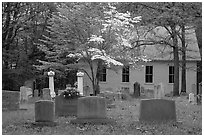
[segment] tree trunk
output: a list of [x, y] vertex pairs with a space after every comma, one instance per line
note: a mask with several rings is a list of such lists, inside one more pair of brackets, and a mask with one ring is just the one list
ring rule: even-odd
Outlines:
[[181, 91], [182, 93], [186, 93], [186, 53], [185, 38], [185, 27], [183, 24], [181, 27], [182, 29], [181, 36], [182, 40], [181, 38], [182, 46], [182, 76], [181, 87]]
[[171, 24], [172, 34], [173, 44], [174, 48], [173, 46], [174, 58], [174, 83], [173, 92], [173, 96], [179, 96], [179, 55], [178, 50], [179, 52], [178, 47], [178, 42], [176, 30], [176, 26], [174, 23], [172, 26]]

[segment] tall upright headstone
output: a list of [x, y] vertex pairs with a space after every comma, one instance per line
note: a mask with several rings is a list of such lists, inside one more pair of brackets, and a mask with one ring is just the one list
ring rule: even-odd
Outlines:
[[54, 78], [55, 72], [54, 71], [50, 71], [48, 72], [49, 80], [49, 84], [50, 94], [53, 99], [55, 97], [54, 86]]
[[81, 97], [83, 94], [83, 79], [84, 73], [82, 72], [78, 72], [77, 75], [77, 80], [78, 86], [77, 84], [77, 89], [80, 93]]
[[23, 101], [28, 101], [29, 96], [32, 96], [32, 89], [24, 86], [21, 86], [20, 89], [20, 100]]
[[137, 82], [135, 82], [134, 85], [134, 95], [135, 97], [139, 97], [140, 95], [140, 84]]
[[163, 84], [161, 83], [157, 84], [159, 85], [154, 85], [154, 98], [157, 99], [161, 99], [165, 96]]

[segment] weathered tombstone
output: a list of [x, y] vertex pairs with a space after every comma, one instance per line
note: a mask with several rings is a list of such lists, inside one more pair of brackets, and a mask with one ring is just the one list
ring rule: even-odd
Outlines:
[[154, 85], [154, 97], [155, 99], [159, 99], [164, 98], [165, 94], [164, 92], [164, 88], [162, 83], [161, 83], [157, 85]]
[[77, 114], [77, 104], [78, 98], [71, 99], [67, 99], [63, 97], [65, 96], [62, 94], [60, 95], [55, 97], [55, 112], [56, 116], [76, 116]]
[[150, 89], [145, 89], [145, 96], [148, 98], [154, 98], [154, 90]]
[[42, 89], [43, 93], [43, 99], [46, 100], [51, 100], [50, 89], [49, 88], [46, 88]]
[[140, 92], [141, 90], [140, 95], [141, 96], [145, 96], [145, 89], [142, 85], [141, 88]]
[[34, 92], [34, 97], [38, 97], [39, 95], [39, 90], [35, 89]]
[[159, 99], [142, 99], [140, 103], [140, 110], [139, 117], [139, 121], [166, 121], [171, 120], [176, 121], [176, 114], [175, 101], [171, 100]]
[[83, 95], [86, 96], [90, 96], [90, 87], [88, 86], [84, 86], [83, 89]]
[[89, 96], [87, 97], [83, 97], [78, 99], [77, 117], [77, 119], [70, 121], [73, 123], [109, 123], [113, 122], [112, 120], [107, 118], [107, 116], [106, 103], [105, 98], [96, 96]]
[[134, 97], [139, 97], [140, 95], [140, 84], [137, 82], [135, 82], [134, 85], [134, 94], [133, 92]]
[[189, 96], [189, 103], [191, 103], [195, 104], [196, 102], [196, 98], [194, 94], [192, 93], [190, 93]]
[[2, 90], [2, 109], [5, 110], [18, 110], [20, 107], [20, 92], [18, 91], [8, 91]]
[[32, 93], [32, 89], [24, 86], [21, 86], [20, 89], [20, 100], [23, 101], [28, 101], [28, 98], [31, 97]]
[[124, 100], [131, 100], [130, 91], [129, 87], [122, 87], [121, 90], [121, 99]]
[[55, 118], [55, 111], [54, 102], [49, 100], [38, 100], [40, 101], [36, 101], [35, 104], [35, 123], [33, 124], [46, 125], [56, 125]]

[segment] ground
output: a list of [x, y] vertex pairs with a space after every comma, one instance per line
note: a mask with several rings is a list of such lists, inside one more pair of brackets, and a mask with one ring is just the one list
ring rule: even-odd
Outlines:
[[33, 135], [38, 134], [50, 135], [48, 134], [63, 135], [110, 135], [155, 135], [153, 134], [160, 135], [187, 135], [185, 134], [202, 135], [202, 105], [197, 105], [188, 103], [186, 96], [181, 97], [177, 97], [167, 99], [172, 99], [176, 101], [176, 106], [177, 122], [165, 122], [161, 123], [153, 122], [138, 122], [139, 111], [140, 99], [133, 99], [129, 101], [115, 101], [116, 108], [108, 109], [107, 114], [109, 118], [116, 120], [116, 124], [113, 125], [109, 124], [101, 124], [97, 125], [89, 124], [85, 124], [81, 125], [77, 124], [71, 124], [70, 120], [77, 118], [73, 116], [63, 117], [56, 117], [57, 126], [53, 127], [45, 127], [34, 126], [30, 123], [34, 122], [34, 104], [22, 104], [21, 107], [28, 108], [27, 110], [9, 111], [2, 111], [2, 134], [4, 135], [8, 134], [12, 135], [27, 134]]

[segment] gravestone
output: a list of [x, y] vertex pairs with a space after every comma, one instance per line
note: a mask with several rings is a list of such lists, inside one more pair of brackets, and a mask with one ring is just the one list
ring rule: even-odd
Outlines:
[[154, 97], [155, 99], [159, 99], [164, 98], [165, 94], [164, 92], [164, 88], [162, 83], [161, 83], [157, 85], [154, 85]]
[[121, 90], [121, 99], [124, 100], [131, 100], [130, 91], [129, 87], [122, 87]]
[[135, 82], [134, 85], [134, 94], [133, 92], [134, 97], [139, 97], [140, 95], [140, 84], [137, 82]]
[[140, 96], [145, 96], [145, 88], [142, 86], [141, 85]]
[[192, 93], [190, 93], [189, 96], [189, 103], [191, 103], [195, 104], [196, 102], [196, 98], [194, 94]]
[[35, 89], [34, 92], [34, 97], [38, 97], [39, 95], [39, 90]]
[[105, 99], [106, 98], [94, 96], [89, 96], [87, 97], [83, 97], [78, 99], [77, 117], [77, 119], [71, 121], [71, 123], [104, 123], [111, 123], [114, 121], [112, 120], [107, 118], [106, 102]]
[[90, 87], [88, 86], [84, 86], [83, 89], [83, 95], [86, 96], [90, 96]]
[[115, 103], [114, 105], [115, 98], [115, 94], [113, 92], [109, 91], [105, 91], [102, 93], [96, 95], [98, 96], [103, 97], [107, 100], [106, 101], [107, 108], [115, 108]]
[[67, 99], [63, 97], [65, 96], [62, 94], [58, 96], [56, 96], [55, 101], [55, 112], [56, 116], [76, 116], [77, 114], [77, 104], [78, 98], [71, 99]]
[[145, 91], [145, 96], [148, 98], [154, 98], [154, 90], [150, 89], [145, 89], [144, 93]]
[[49, 88], [46, 88], [42, 89], [43, 93], [43, 99], [46, 100], [51, 100], [50, 89]]
[[40, 101], [36, 101], [35, 104], [35, 123], [33, 124], [40, 125], [56, 125], [55, 118], [55, 111], [54, 102], [49, 100], [38, 100]]
[[28, 98], [32, 96], [32, 89], [24, 86], [21, 86], [20, 89], [20, 100], [23, 101], [28, 101]]
[[176, 121], [176, 112], [175, 101], [171, 100], [159, 99], [142, 99], [140, 103], [139, 121], [167, 121], [171, 120]]
[[20, 92], [18, 91], [10, 91], [2, 90], [2, 109], [5, 110], [18, 110], [20, 107]]

